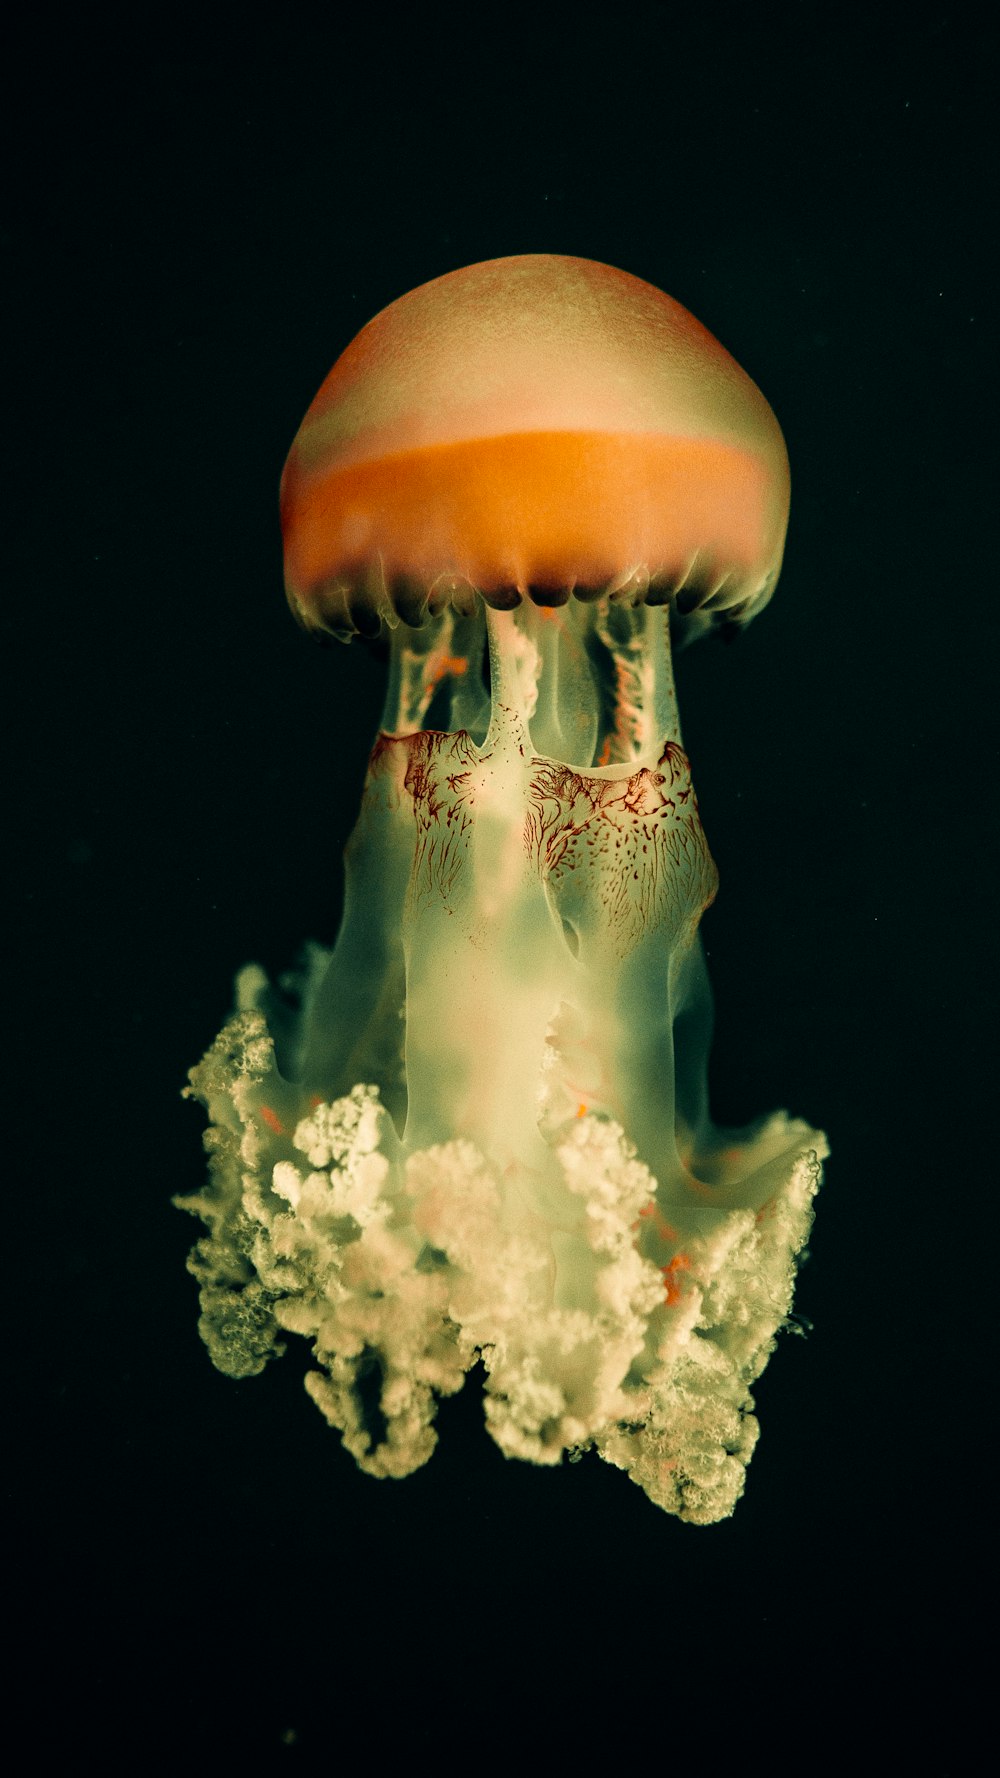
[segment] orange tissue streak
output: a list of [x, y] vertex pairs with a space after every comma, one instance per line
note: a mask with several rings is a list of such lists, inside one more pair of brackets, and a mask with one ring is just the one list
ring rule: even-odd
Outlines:
[[434, 658], [434, 663], [428, 673], [428, 685], [436, 687], [445, 677], [460, 677], [468, 670], [468, 659], [446, 654], [442, 654]]
[[668, 1306], [675, 1306], [681, 1299], [682, 1291], [676, 1274], [690, 1270], [690, 1260], [687, 1255], [680, 1253], [675, 1255], [668, 1264], [659, 1268], [663, 1274], [666, 1288], [665, 1293], [665, 1301]]

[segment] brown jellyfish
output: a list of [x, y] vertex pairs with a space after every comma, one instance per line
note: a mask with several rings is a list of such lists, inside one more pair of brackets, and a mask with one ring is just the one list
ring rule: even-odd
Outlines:
[[463, 268], [400, 298], [361, 330], [324, 381], [294, 441], [281, 485], [287, 596], [310, 631], [388, 638], [388, 697], [347, 856], [344, 920], [333, 952], [310, 947], [287, 1000], [252, 966], [238, 977], [238, 1011], [190, 1079], [212, 1120], [208, 1190], [182, 1202], [209, 1224], [190, 1262], [202, 1285], [202, 1333], [218, 1366], [236, 1376], [259, 1371], [287, 1331], [307, 1336], [317, 1361], [306, 1387], [367, 1472], [406, 1475], [431, 1454], [435, 1401], [483, 1361], [487, 1426], [505, 1453], [548, 1464], [589, 1447], [630, 1473], [657, 1505], [697, 1523], [731, 1513], [757, 1433], [750, 1390], [790, 1309], [795, 1259], [807, 1235], [826, 1139], [782, 1112], [738, 1132], [711, 1124], [705, 1087], [711, 1008], [697, 925], [717, 886], [676, 718], [670, 634], [747, 621], [770, 599], [781, 564], [790, 490], [783, 437], [767, 402], [721, 346], [675, 301], [630, 275], [586, 260], [534, 254]]

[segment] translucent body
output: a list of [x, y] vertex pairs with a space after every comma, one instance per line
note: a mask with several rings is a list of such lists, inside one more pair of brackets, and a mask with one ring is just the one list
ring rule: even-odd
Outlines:
[[[633, 1476], [657, 1504], [695, 1523], [731, 1512], [757, 1432], [750, 1392], [790, 1307], [795, 1259], [808, 1231], [825, 1138], [781, 1113], [741, 1132], [716, 1130], [709, 1119], [705, 1077], [712, 1011], [697, 925], [717, 886], [676, 718], [668, 610], [650, 600], [650, 562], [629, 562], [620, 552], [605, 588], [560, 586], [493, 585], [491, 599], [428, 579], [404, 623], [383, 579], [381, 617], [392, 632], [387, 700], [348, 854], [344, 921], [332, 954], [314, 947], [280, 993], [254, 967], [241, 973], [238, 1012], [190, 1078], [211, 1116], [209, 1189], [182, 1202], [209, 1224], [191, 1259], [202, 1286], [202, 1333], [218, 1366], [236, 1376], [258, 1372], [288, 1331], [310, 1338], [318, 1364], [306, 1386], [364, 1469], [382, 1477], [407, 1474], [431, 1454], [435, 1395], [452, 1392], [480, 1358], [486, 1370], [486, 1424], [505, 1453], [546, 1463], [591, 1446]], [[375, 363], [364, 425], [398, 425], [411, 375], [424, 402], [449, 355], [417, 328], [409, 368]], [[546, 388], [533, 332], [502, 337], [507, 368], [524, 360], [522, 406], [543, 418], [573, 384], [559, 335]], [[340, 624], [328, 577], [304, 593], [307, 622]], [[355, 564], [349, 597], [369, 596], [379, 553]], [[484, 419], [475, 387], [463, 394], [466, 432]], [[640, 291], [631, 357], [642, 356], [646, 285]], [[595, 366], [598, 418], [622, 389], [604, 385]], [[704, 500], [709, 554], [726, 538]], [[660, 385], [682, 388], [673, 354]], [[301, 558], [287, 532], [292, 589]], [[570, 502], [559, 549], [580, 516]]]

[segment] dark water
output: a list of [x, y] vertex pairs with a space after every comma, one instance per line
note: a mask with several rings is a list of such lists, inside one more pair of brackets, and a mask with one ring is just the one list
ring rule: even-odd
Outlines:
[[[10, 1466], [18, 1725], [39, 1753], [138, 1761], [231, 1749], [252, 1771], [420, 1755], [471, 1770], [490, 1758], [667, 1761], [688, 1748], [708, 1772], [745, 1757], [802, 1772], [818, 1748], [876, 1759], [915, 1746], [916, 1771], [958, 1772], [980, 1694], [964, 1625], [984, 1604], [989, 1257], [995, 733], [993, 584], [995, 255], [988, 233], [994, 42], [949, 9], [877, 9], [854, 23], [806, 6], [782, 29], [748, 16], [735, 32], [640, 5], [515, 17], [471, 10], [455, 33], [438, 17], [170, 31], [25, 39], [7, 73], [11, 159], [4, 213], [12, 377], [6, 618], [12, 729], [7, 865], [14, 1007], [7, 1269], [18, 1298], [6, 1341], [18, 1417]], [[703, 643], [678, 668], [684, 735], [723, 889], [704, 926], [719, 1013], [712, 1079], [717, 1115], [733, 1124], [780, 1105], [828, 1129], [834, 1152], [795, 1306], [813, 1331], [783, 1340], [757, 1394], [763, 1434], [736, 1517], [708, 1530], [676, 1524], [596, 1458], [548, 1472], [505, 1461], [484, 1435], [476, 1385], [441, 1409], [438, 1453], [406, 1484], [361, 1477], [302, 1392], [300, 1354], [239, 1385], [217, 1376], [198, 1341], [185, 1253], [196, 1229], [168, 1204], [201, 1176], [200, 1117], [177, 1092], [228, 1009], [231, 971], [250, 957], [280, 971], [308, 934], [328, 942], [339, 917], [339, 865], [380, 704], [381, 665], [368, 655], [310, 648], [281, 598], [276, 477], [302, 412], [335, 355], [370, 314], [416, 283], [473, 260], [524, 251], [572, 252], [619, 265], [670, 291], [706, 323], [761, 386], [782, 422], [793, 467], [792, 530], [774, 606], [732, 647]]]

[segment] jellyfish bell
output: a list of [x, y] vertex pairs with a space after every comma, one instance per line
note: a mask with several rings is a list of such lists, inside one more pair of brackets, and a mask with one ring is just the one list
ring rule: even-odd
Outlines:
[[769, 598], [780, 567], [790, 497], [787, 458], [779, 426], [761, 393], [712, 336], [679, 303], [628, 274], [586, 260], [531, 254], [472, 266], [435, 280], [394, 302], [363, 329], [332, 368], [305, 417], [283, 472], [282, 507], [288, 598], [303, 623], [346, 635], [378, 618], [391, 626], [445, 602], [467, 613], [473, 588], [493, 607], [506, 608], [526, 595], [541, 607], [613, 589], [620, 595], [663, 602], [677, 594], [749, 617]]
[[190, 1262], [202, 1285], [202, 1333], [218, 1366], [238, 1376], [260, 1370], [287, 1331], [310, 1338], [318, 1365], [306, 1387], [366, 1471], [405, 1475], [431, 1454], [435, 1401], [483, 1359], [487, 1425], [504, 1452], [547, 1464], [588, 1446], [629, 1472], [659, 1506], [699, 1523], [732, 1511], [757, 1433], [750, 1390], [785, 1319], [826, 1146], [823, 1136], [781, 1113], [739, 1132], [714, 1128], [705, 1082], [712, 1012], [697, 925], [717, 886], [678, 725], [670, 636], [749, 620], [772, 596], [788, 515], [788, 464], [780, 429], [764, 398], [713, 337], [673, 300], [625, 273], [579, 259], [531, 255], [464, 268], [400, 298], [365, 327], [333, 367], [301, 424], [281, 480], [287, 595], [298, 620], [317, 634], [388, 636], [390, 661], [385, 706], [347, 856], [344, 916], [333, 952], [311, 947], [288, 999], [252, 967], [238, 978], [238, 1011], [190, 1079], [211, 1117], [209, 1190], [181, 1201], [209, 1224]]

